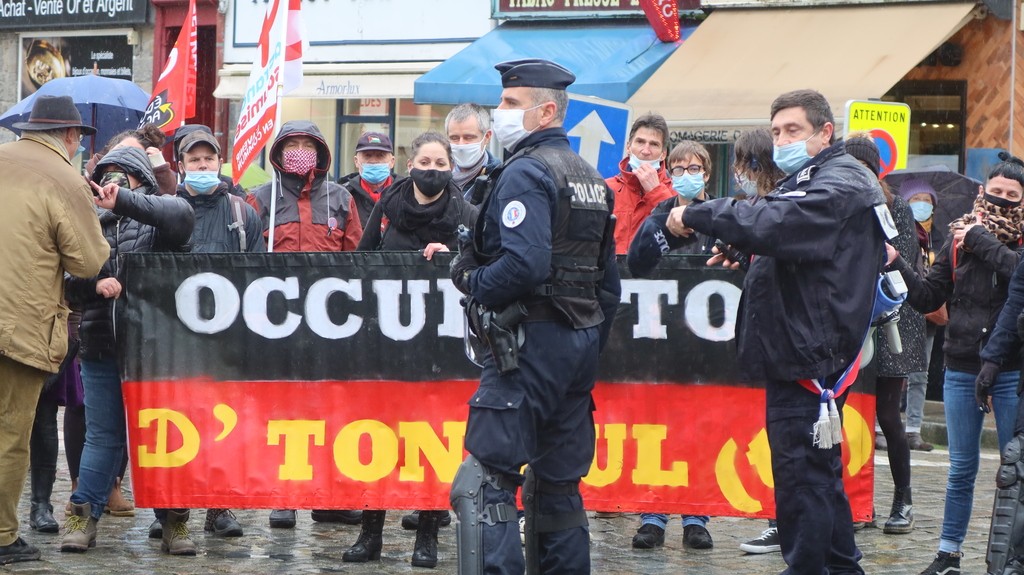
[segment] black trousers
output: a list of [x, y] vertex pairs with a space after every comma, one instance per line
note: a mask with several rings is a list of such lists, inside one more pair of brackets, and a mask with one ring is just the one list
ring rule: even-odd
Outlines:
[[[865, 573], [858, 563], [862, 555], [855, 543], [850, 506], [843, 487], [843, 470], [840, 445], [826, 450], [814, 446], [812, 429], [819, 416], [819, 397], [795, 382], [774, 380], [766, 384], [766, 410], [767, 432], [772, 455], [772, 467], [775, 485], [776, 514], [782, 554], [788, 566], [784, 575], [844, 575]], [[836, 400], [841, 412], [844, 396]]]

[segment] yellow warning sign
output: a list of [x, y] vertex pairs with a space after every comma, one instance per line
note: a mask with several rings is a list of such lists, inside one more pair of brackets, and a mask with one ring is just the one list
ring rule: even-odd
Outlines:
[[847, 134], [854, 132], [870, 132], [879, 150], [881, 173], [883, 177], [893, 170], [906, 168], [909, 151], [910, 120], [911, 112], [910, 107], [905, 103], [852, 100], [847, 102], [845, 129]]

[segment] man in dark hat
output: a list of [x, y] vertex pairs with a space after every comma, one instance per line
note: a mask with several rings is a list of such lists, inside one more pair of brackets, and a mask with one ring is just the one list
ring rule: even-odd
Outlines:
[[[216, 138], [210, 128], [201, 124], [190, 124], [179, 127], [175, 132], [172, 141], [172, 154], [175, 165], [182, 161], [182, 142], [186, 136], [195, 132], [202, 132], [208, 135], [216, 142]], [[247, 193], [245, 189], [234, 183], [231, 177], [220, 173], [218, 168], [218, 178], [227, 185], [227, 191], [231, 194], [243, 198], [247, 197]], [[179, 183], [183, 182], [184, 174], [179, 170]], [[219, 147], [219, 142], [217, 146], [218, 154], [220, 156]]]
[[[595, 440], [591, 393], [594, 385], [599, 350], [610, 326], [621, 290], [613, 253], [612, 196], [600, 174], [570, 149], [563, 123], [568, 100], [565, 90], [576, 78], [570, 71], [550, 61], [530, 59], [498, 64], [504, 90], [494, 116], [494, 135], [511, 155], [492, 175], [491, 189], [484, 191], [473, 241], [463, 246], [450, 271], [455, 286], [468, 295], [467, 312], [471, 325], [493, 344], [485, 362], [479, 388], [471, 399], [465, 444], [470, 454], [455, 475], [450, 498], [458, 518], [459, 572], [464, 575], [488, 572], [523, 573], [525, 568], [516, 521], [516, 491], [523, 484], [526, 558], [531, 573], [590, 573], [588, 524], [578, 484], [592, 463]], [[558, 193], [566, 188], [577, 192], [570, 196]], [[528, 462], [525, 480], [519, 469]]]
[[361, 227], [365, 228], [371, 212], [382, 194], [394, 181], [393, 172], [395, 161], [393, 146], [388, 135], [377, 132], [365, 132], [358, 139], [353, 160], [357, 171], [339, 179], [338, 184], [346, 188], [351, 195], [358, 212]]
[[0, 332], [9, 335], [0, 342], [0, 520], [0, 565], [40, 559], [40, 550], [18, 537], [17, 506], [29, 465], [29, 441], [37, 403], [46, 375], [56, 372], [67, 351], [67, 308], [64, 304], [63, 280], [65, 272], [80, 277], [95, 277], [110, 254], [94, 210], [90, 187], [69, 161], [77, 152], [83, 135], [95, 133], [95, 129], [84, 124], [70, 97], [38, 96], [28, 121], [12, 125], [21, 133], [21, 140], [0, 146], [0, 176], [4, 183], [4, 210], [0, 211], [0, 283]]

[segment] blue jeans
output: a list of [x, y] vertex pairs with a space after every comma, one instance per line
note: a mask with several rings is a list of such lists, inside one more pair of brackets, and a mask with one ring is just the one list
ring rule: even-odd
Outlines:
[[[652, 524], [659, 527], [665, 531], [669, 520], [668, 514], [652, 513], [641, 513], [641, 525]], [[691, 525], [698, 525], [706, 528], [707, 524], [710, 520], [710, 516], [682, 515], [682, 523], [683, 527]]]
[[913, 372], [909, 374], [906, 392], [906, 433], [920, 432], [923, 418], [923, 412], [928, 382], [928, 367], [934, 342], [935, 328], [929, 323], [926, 327], [926, 336], [924, 341], [925, 369], [921, 372]]
[[[980, 459], [980, 440], [985, 414], [978, 409], [974, 396], [976, 374], [955, 371], [947, 368], [944, 381], [944, 399], [946, 423], [948, 432], [950, 466], [948, 474], [943, 521], [940, 539], [939, 550], [950, 553], [959, 551], [964, 540], [972, 511], [973, 495]], [[996, 424], [1000, 453], [1013, 436], [1017, 411], [1018, 397], [1016, 392], [1020, 371], [1000, 373], [992, 388], [992, 403]]]
[[71, 495], [71, 501], [77, 504], [88, 503], [92, 505], [91, 514], [95, 519], [100, 519], [120, 470], [121, 461], [126, 442], [126, 420], [118, 365], [115, 359], [81, 360], [81, 375], [85, 392], [86, 440], [81, 460], [77, 490]]

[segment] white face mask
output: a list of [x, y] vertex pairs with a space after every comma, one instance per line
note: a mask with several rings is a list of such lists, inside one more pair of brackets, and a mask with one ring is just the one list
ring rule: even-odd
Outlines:
[[531, 131], [526, 130], [523, 124], [525, 112], [538, 108], [540, 104], [527, 109], [502, 109], [498, 108], [493, 111], [493, 122], [492, 129], [495, 136], [503, 147], [511, 152], [522, 139], [529, 135]]
[[484, 153], [483, 141], [478, 143], [460, 144], [455, 144], [451, 145], [453, 160], [457, 167], [466, 168], [476, 165]]

